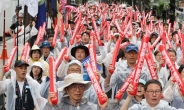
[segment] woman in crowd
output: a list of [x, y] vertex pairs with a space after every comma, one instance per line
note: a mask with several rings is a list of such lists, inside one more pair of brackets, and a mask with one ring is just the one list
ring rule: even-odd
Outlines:
[[[151, 33], [149, 43], [150, 41], [150, 45], [151, 45], [155, 42], [158, 37], [158, 34], [156, 32], [152, 32], [154, 33]], [[153, 49], [153, 53], [154, 52], [157, 50], [158, 50], [159, 45], [160, 47], [161, 41], [160, 43], [161, 39]]]
[[40, 84], [42, 83], [42, 76], [44, 72], [44, 70], [41, 62], [34, 62], [32, 65], [30, 73], [30, 76]]
[[[142, 99], [144, 99], [144, 86], [146, 83], [146, 81], [142, 79], [139, 79], [138, 87], [137, 88], [137, 92], [136, 97], [135, 95], [131, 102], [129, 106], [129, 108], [133, 106], [135, 104], [141, 104]], [[125, 100], [121, 100], [120, 102], [115, 99], [116, 100], [110, 100], [109, 103], [110, 110], [120, 110], [120, 109], [123, 104]], [[118, 92], [119, 94], [119, 91]]]
[[[48, 75], [49, 71], [49, 67], [48, 63], [41, 58], [42, 54], [41, 50], [37, 45], [33, 45], [33, 46], [30, 51], [30, 55], [29, 53], [30, 58], [28, 59], [28, 63], [30, 66], [35, 62], [41, 62], [43, 66], [44, 70], [44, 74], [42, 75], [48, 76], [49, 74]], [[29, 72], [31, 69], [32, 68], [29, 68]]]
[[81, 35], [81, 45], [85, 45], [89, 44], [90, 40], [90, 34], [87, 32], [83, 32]]
[[160, 51], [158, 50], [157, 49], [154, 53], [154, 57], [156, 62], [157, 67], [158, 67], [161, 65], [159, 64], [163, 62], [162, 57], [162, 55]]
[[[160, 69], [157, 74], [158, 74], [158, 78], [161, 79], [161, 83], [164, 91], [168, 86], [169, 84], [169, 80], [171, 76], [171, 75], [169, 67], [165, 64], [166, 65], [162, 65], [165, 63], [163, 62], [159, 64], [161, 65], [159, 67]], [[176, 55], [177, 57], [176, 52], [173, 48], [169, 48], [168, 50], [167, 48], [167, 51], [171, 59], [171, 60], [174, 64], [177, 69], [179, 68], [179, 67], [176, 62]]]
[[149, 41], [151, 45], [153, 44], [158, 37], [158, 34], [154, 32], [150, 35], [150, 40]]
[[[183, 102], [184, 100], [182, 96], [181, 91], [180, 91], [177, 83], [175, 83], [173, 78], [172, 75], [170, 79], [169, 83], [170, 82], [168, 87], [164, 90], [163, 95], [164, 95], [164, 99], [169, 102], [171, 106], [177, 108], [175, 109], [184, 108], [184, 104]], [[179, 67], [178, 71], [182, 78], [183, 80], [184, 78], [184, 64], [183, 64]], [[177, 80], [179, 79], [174, 79]]]

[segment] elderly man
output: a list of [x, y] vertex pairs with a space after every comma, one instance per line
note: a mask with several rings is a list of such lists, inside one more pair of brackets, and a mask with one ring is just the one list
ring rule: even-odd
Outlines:
[[[45, 105], [47, 101], [47, 100], [41, 97], [39, 93], [39, 85], [37, 81], [33, 80], [30, 76], [26, 75], [27, 73], [27, 67], [29, 66], [26, 62], [22, 60], [19, 60], [15, 62], [14, 66], [14, 70], [11, 70], [11, 79], [2, 80], [5, 74], [4, 71], [0, 74], [0, 94], [5, 93], [6, 93], [6, 110], [34, 110], [32, 109], [42, 110]], [[7, 66], [2, 67], [4, 68], [5, 67]], [[5, 69], [1, 69], [3, 70]]]
[[[61, 99], [57, 105], [53, 105], [50, 99], [51, 98], [55, 97], [54, 93], [51, 93], [50, 91], [48, 99], [49, 103], [48, 102], [44, 109], [45, 110], [74, 110], [78, 109], [85, 110], [95, 110], [104, 109], [108, 109], [107, 106], [107, 102], [105, 102], [102, 106], [99, 102], [98, 105], [98, 106], [89, 102], [88, 101], [84, 96], [83, 98], [84, 91], [88, 89], [91, 85], [91, 82], [89, 81], [84, 81], [83, 78], [82, 74], [81, 74], [74, 73], [67, 75], [64, 80], [64, 85], [57, 89], [60, 91], [64, 93], [65, 94]], [[107, 98], [107, 97], [104, 93], [103, 97]]]
[[[62, 70], [58, 69], [57, 76], [63, 76], [62, 78], [64, 79], [65, 76], [69, 74], [76, 73], [84, 75], [82, 74], [84, 74], [83, 69], [82, 63], [80, 61], [76, 60], [73, 60], [67, 64], [65, 68], [64, 72], [61, 73], [60, 71]], [[84, 92], [84, 98], [85, 96], [88, 100], [88, 101], [93, 103], [96, 104], [98, 103], [97, 96], [93, 86], [90, 86], [90, 88]], [[41, 89], [40, 93], [42, 97], [47, 98], [48, 96], [49, 87], [50, 83], [49, 78], [48, 76], [43, 82], [41, 85]], [[59, 87], [65, 83], [62, 81], [57, 81], [57, 80], [56, 78], [57, 83], [57, 87]], [[59, 101], [63, 95], [63, 93], [61, 92], [59, 92], [59, 99], [58, 97]]]
[[[65, 79], [63, 78], [68, 74], [74, 73], [83, 74], [83, 70], [81, 62], [80, 62], [77, 60], [72, 60], [71, 62], [66, 65], [66, 70], [65, 68], [64, 72], [59, 72], [62, 70], [58, 69], [57, 73], [57, 77], [58, 75], [61, 79]], [[40, 93], [42, 97], [46, 98], [48, 97], [48, 93], [50, 84], [50, 79], [51, 78], [47, 77], [46, 78], [41, 85], [41, 88]], [[63, 85], [63, 81], [58, 81], [58, 79], [55, 80], [59, 82], [57, 82], [57, 87], [61, 87], [59, 86]], [[61, 95], [63, 95], [62, 93]], [[60, 95], [59, 96], [60, 98]]]

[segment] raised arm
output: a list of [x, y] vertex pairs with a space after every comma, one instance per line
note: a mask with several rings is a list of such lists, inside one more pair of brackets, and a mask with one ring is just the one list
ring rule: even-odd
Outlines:
[[128, 95], [121, 108], [119, 109], [122, 110], [128, 110], [130, 104], [134, 96], [130, 95], [129, 92], [133, 91], [133, 87], [130, 83], [129, 86], [127, 89], [127, 91]]
[[171, 102], [173, 99], [174, 93], [173, 88], [174, 90], [174, 84], [173, 80], [172, 82], [173, 78], [171, 75], [170, 82], [170, 83], [168, 87], [164, 90], [163, 94], [164, 98], [166, 101]]
[[4, 67], [6, 67], [6, 65], [2, 67], [2, 71], [0, 75], [0, 81], [3, 81], [3, 78], [5, 74], [4, 71]]
[[2, 67], [2, 72], [0, 74], [0, 94], [3, 93], [5, 93], [7, 89], [7, 84], [6, 86], [7, 82], [6, 80], [4, 81], [3, 82], [3, 78], [5, 74], [4, 69], [6, 66], [6, 65]]

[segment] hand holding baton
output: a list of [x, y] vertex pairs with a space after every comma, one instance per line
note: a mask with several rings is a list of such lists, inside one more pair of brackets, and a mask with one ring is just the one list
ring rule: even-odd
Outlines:
[[134, 95], [135, 96], [137, 92], [137, 88], [139, 79], [141, 74], [144, 61], [145, 52], [146, 52], [148, 46], [149, 38], [150, 37], [143, 37], [142, 43], [143, 42], [141, 46], [139, 57], [138, 62], [136, 66], [137, 69], [136, 69], [132, 84], [133, 86], [134, 87], [132, 92], [129, 92], [130, 95]]
[[121, 88], [121, 90], [120, 88], [116, 94], [115, 98], [119, 101], [121, 100], [122, 96], [123, 96], [125, 91], [129, 85], [131, 81], [132, 81], [135, 74], [136, 67], [135, 69], [134, 67], [134, 69], [130, 74], [126, 80], [123, 84]]
[[25, 59], [25, 60], [28, 64], [28, 60], [30, 51], [30, 45], [28, 43], [27, 47]]
[[74, 43], [74, 39], [75, 41], [76, 34], [79, 28], [81, 21], [79, 20], [76, 25], [75, 30], [74, 28], [74, 32], [71, 39], [70, 40], [70, 45], [73, 45]]
[[161, 38], [159, 35], [158, 37], [155, 41], [150, 47], [151, 50], [153, 50], [160, 40]]
[[45, 31], [45, 29], [46, 23], [44, 21], [43, 26], [40, 26], [39, 29], [36, 41], [35, 40], [35, 45], [37, 45], [41, 42], [42, 42]]
[[[182, 46], [182, 48], [184, 45], [184, 34], [182, 34], [181, 42]], [[183, 48], [182, 49], [182, 61], [184, 64], [184, 48]]]
[[174, 61], [173, 63], [167, 52], [164, 45], [163, 44], [159, 46], [159, 50], [162, 54], [162, 55], [164, 58], [171, 72], [171, 74], [177, 83], [179, 87], [182, 94], [183, 97], [184, 95], [184, 81], [183, 81], [181, 76], [178, 72], [178, 71], [175, 66], [174, 63]]
[[62, 59], [66, 53], [67, 51], [67, 47], [64, 47], [61, 51], [58, 57], [55, 62], [55, 68], [57, 69], [59, 66], [62, 60]]
[[149, 47], [148, 48], [148, 54], [145, 55], [146, 62], [148, 66], [149, 72], [150, 70], [150, 74], [152, 78], [153, 79], [157, 79], [156, 68], [154, 66], [154, 61], [152, 55], [152, 53]]
[[[61, 24], [60, 29], [61, 27], [60, 32], [60, 42], [63, 42], [64, 40], [64, 38], [63, 38], [65, 34], [64, 29], [63, 16], [61, 16], [60, 20]], [[66, 22], [68, 22], [67, 20]], [[56, 33], [56, 32], [55, 31], [55, 33]]]
[[4, 74], [5, 72], [6, 74], [7, 70], [8, 72], [11, 67], [13, 59], [17, 50], [17, 46], [16, 45], [13, 49], [7, 62], [7, 66], [4, 68]]
[[95, 74], [94, 74], [90, 64], [88, 62], [85, 66], [90, 78], [96, 92], [99, 100], [100, 104], [104, 104], [107, 100], [107, 98], [103, 97], [103, 93], [104, 93], [101, 88], [98, 81], [97, 80]]
[[58, 26], [56, 24], [55, 31], [53, 41], [51, 45], [53, 46], [51, 47], [55, 47], [56, 45], [56, 41], [58, 33]]
[[[113, 67], [114, 68], [115, 68], [116, 61], [117, 57], [120, 47], [120, 42], [121, 42], [119, 38], [116, 43], [115, 49], [111, 63]], [[109, 70], [109, 73], [112, 75], [114, 71], [114, 70], [115, 69], [111, 70], [113, 69]]]
[[23, 49], [21, 54], [20, 59], [25, 61], [26, 54], [27, 50], [28, 43], [26, 42]]
[[67, 48], [66, 51], [66, 53], [64, 57], [65, 61], [69, 61], [70, 57], [69, 59], [69, 51], [70, 53], [69, 48]]
[[56, 88], [56, 75], [55, 62], [53, 57], [50, 57], [49, 60], [49, 64], [50, 62], [49, 66], [49, 70], [50, 76], [49, 74], [50, 80], [50, 92], [53, 92], [55, 95], [55, 97], [50, 98], [51, 101], [53, 105], [57, 105], [58, 103], [58, 94]]
[[96, 36], [97, 40], [98, 40], [98, 44], [99, 46], [103, 46], [103, 44], [100, 39], [99, 33], [97, 28], [96, 23], [94, 18], [92, 18], [92, 22]]

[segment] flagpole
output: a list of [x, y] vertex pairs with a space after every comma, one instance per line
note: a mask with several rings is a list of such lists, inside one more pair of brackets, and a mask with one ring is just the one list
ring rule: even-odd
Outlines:
[[5, 65], [5, 59], [8, 59], [6, 46], [6, 42], [5, 35], [6, 37], [5, 32], [5, 10], [4, 13], [4, 20], [3, 33], [3, 43], [2, 56], [1, 54], [0, 59], [4, 60], [3, 61], [3, 65]]
[[[17, 59], [15, 60], [18, 60], [18, 27], [20, 26], [17, 26], [17, 43], [16, 41], [17, 49]], [[18, 14], [17, 21], [18, 21], [19, 14], [19, 10], [18, 9]], [[18, 1], [18, 7], [19, 9], [19, 0]]]
[[[25, 24], [25, 19], [26, 21], [25, 17], [24, 15], [24, 17], [23, 20], [24, 18], [23, 24], [24, 22], [24, 45], [25, 43], [25, 27], [26, 29]], [[24, 14], [26, 13], [25, 10], [26, 6], [24, 6]]]
[[[5, 39], [5, 10], [4, 12], [4, 21], [3, 34], [3, 49], [6, 49], [6, 45], [5, 42], [6, 44]], [[3, 65], [5, 65], [5, 59], [3, 59]]]

